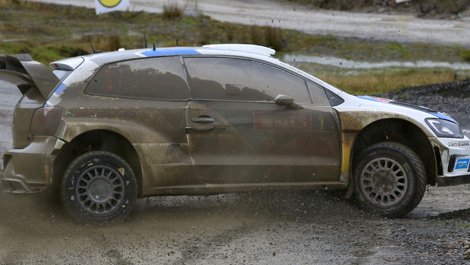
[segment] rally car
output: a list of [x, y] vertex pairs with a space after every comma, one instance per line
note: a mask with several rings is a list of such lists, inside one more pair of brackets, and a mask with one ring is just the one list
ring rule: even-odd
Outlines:
[[463, 135], [458, 123], [447, 115], [436, 111], [379, 98], [353, 96], [273, 57], [274, 50], [262, 46], [235, 44], [221, 44], [193, 47], [151, 48], [100, 53], [51, 62], [52, 70], [27, 55], [0, 55], [0, 78], [16, 85], [23, 94], [15, 109], [13, 124], [13, 147], [4, 154], [4, 168], [1, 180], [5, 190], [15, 193], [31, 193], [56, 190], [65, 210], [78, 221], [99, 223], [123, 219], [131, 212], [137, 199], [148, 196], [213, 194], [272, 189], [343, 189], [347, 197], [356, 197], [362, 206], [376, 213], [392, 217], [403, 216], [416, 207], [424, 195], [426, 185], [453, 185], [469, 183], [470, 140]]

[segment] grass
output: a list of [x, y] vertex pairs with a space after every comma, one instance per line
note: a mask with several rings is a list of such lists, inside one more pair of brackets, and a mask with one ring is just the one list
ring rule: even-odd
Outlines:
[[433, 70], [428, 69], [424, 70], [406, 69], [395, 69], [395, 71], [383, 71], [373, 73], [369, 72], [352, 75], [345, 74], [323, 73], [316, 76], [327, 82], [352, 94], [360, 95], [365, 94], [375, 94], [398, 90], [405, 87], [417, 86], [434, 83], [449, 82], [454, 80], [454, 72], [446, 70]]
[[464, 60], [468, 62], [470, 62], [470, 49], [463, 49], [459, 51], [459, 56]]
[[177, 19], [181, 19], [183, 15], [183, 11], [175, 2], [174, 4], [164, 5], [163, 10], [163, 18], [171, 20]]
[[[216, 21], [199, 11], [197, 15], [185, 16], [183, 7], [167, 5], [162, 15], [142, 12], [115, 12], [96, 16], [94, 9], [32, 2], [24, 2], [20, 0], [0, 0], [0, 41], [0, 54], [8, 54], [29, 53], [36, 60], [48, 65], [51, 61], [91, 53], [90, 42], [96, 50], [107, 51], [116, 50], [121, 47], [129, 49], [142, 47], [145, 33], [150, 47], [154, 41], [158, 47], [174, 46], [179, 38], [179, 46], [198, 46], [210, 43], [242, 43], [263, 45], [274, 48], [278, 52], [277, 56], [292, 52], [320, 56], [332, 56], [353, 60], [375, 61], [426, 60], [462, 62], [470, 59], [469, 51], [462, 47], [443, 46], [423, 44], [404, 44], [393, 42], [369, 42], [354, 38], [342, 38], [333, 36], [311, 35], [292, 30], [288, 30], [266, 26], [242, 25]], [[451, 81], [454, 74], [450, 71], [414, 70], [402, 69], [378, 71], [364, 71], [356, 75], [349, 75], [344, 71], [328, 70], [328, 66], [318, 70], [305, 65], [299, 67], [349, 92], [358, 93], [372, 93], [392, 90], [411, 85], [420, 85], [426, 83]], [[17, 40], [12, 43], [6, 40]]]

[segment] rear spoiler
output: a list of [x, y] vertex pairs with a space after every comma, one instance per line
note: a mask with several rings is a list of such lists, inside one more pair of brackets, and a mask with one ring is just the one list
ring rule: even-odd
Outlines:
[[30, 55], [26, 54], [22, 54], [20, 55], [0, 55], [0, 80], [4, 80], [17, 86], [23, 95], [25, 93], [32, 87], [37, 87], [44, 99], [48, 99], [53, 90], [60, 81], [47, 66], [32, 59]]

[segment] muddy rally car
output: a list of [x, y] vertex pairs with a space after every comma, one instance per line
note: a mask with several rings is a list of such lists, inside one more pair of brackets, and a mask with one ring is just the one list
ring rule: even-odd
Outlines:
[[446, 115], [426, 108], [411, 106], [381, 98], [352, 96], [314, 77], [272, 57], [274, 50], [265, 47], [250, 45], [223, 44], [198, 47], [153, 48], [101, 53], [67, 59], [51, 63], [52, 70], [27, 55], [4, 55], [0, 57], [0, 77], [17, 86], [23, 95], [15, 108], [13, 124], [13, 147], [4, 154], [3, 189], [15, 193], [31, 193], [54, 190], [68, 213], [78, 221], [98, 223], [123, 219], [131, 212], [137, 199], [148, 196], [213, 194], [272, 189], [344, 189], [347, 197], [355, 196], [362, 206], [376, 213], [392, 217], [404, 216], [418, 205], [424, 194], [426, 185], [453, 185], [469, 183], [470, 141], [463, 134], [457, 122]]

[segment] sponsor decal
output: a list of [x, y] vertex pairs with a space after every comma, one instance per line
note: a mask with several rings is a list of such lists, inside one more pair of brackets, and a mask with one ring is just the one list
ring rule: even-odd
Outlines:
[[116, 11], [124, 11], [128, 9], [129, 5], [129, 0], [95, 0], [95, 4], [96, 14], [101, 14]]
[[117, 6], [121, 1], [122, 0], [98, 0], [100, 4], [104, 6], [109, 8]]
[[270, 130], [279, 131], [290, 130], [299, 131], [310, 130], [311, 126], [310, 115], [305, 113], [299, 114], [290, 114], [260, 113], [254, 113], [255, 125], [255, 130]]
[[469, 164], [470, 159], [459, 159], [456, 164], [455, 168], [456, 170], [459, 169], [467, 169]]
[[449, 142], [448, 145], [450, 147], [459, 147], [470, 146], [470, 141], [455, 141], [453, 142]]

